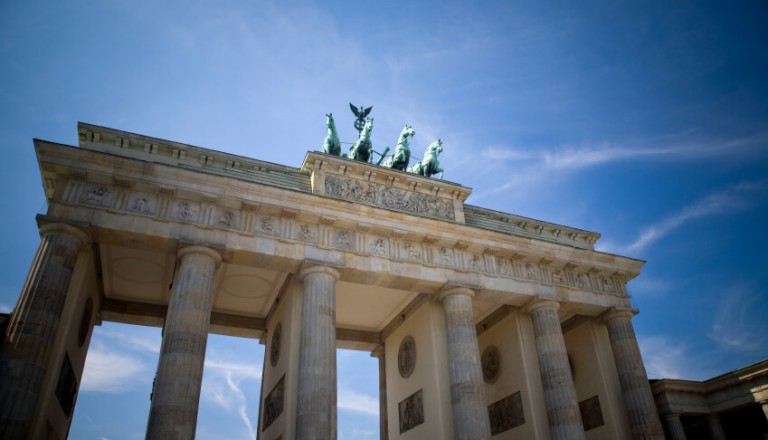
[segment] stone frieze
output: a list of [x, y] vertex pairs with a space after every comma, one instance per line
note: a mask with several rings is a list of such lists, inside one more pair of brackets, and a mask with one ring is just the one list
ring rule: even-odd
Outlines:
[[[215, 201], [209, 202], [189, 200], [162, 192], [154, 194], [120, 187], [71, 181], [64, 195], [64, 201], [94, 208], [122, 211], [134, 215], [149, 216], [153, 218], [197, 224], [201, 226], [233, 230], [241, 233], [265, 235], [371, 256], [469, 272], [478, 272], [493, 276], [500, 276], [538, 283], [562, 286], [620, 297], [627, 297], [625, 282], [615, 276], [563, 267], [547, 262], [526, 261], [517, 254], [493, 248], [480, 254], [472, 252], [467, 242], [457, 241], [453, 247], [447, 247], [436, 238], [419, 242], [403, 239], [404, 234], [389, 236], [371, 233], [370, 228], [360, 225], [354, 230], [334, 226], [334, 222], [327, 221], [313, 224], [298, 219], [298, 212], [276, 215], [255, 211], [246, 206], [239, 209], [221, 206]], [[384, 187], [371, 183], [352, 181], [329, 175], [326, 182], [336, 196], [387, 207], [384, 201], [396, 191], [402, 192], [390, 206], [421, 210], [428, 215], [444, 211], [426, 208], [430, 203], [408, 203], [407, 199], [418, 200], [430, 199], [429, 195]], [[437, 202], [450, 205], [450, 201], [433, 197]]]
[[329, 174], [325, 179], [325, 195], [345, 200], [428, 217], [447, 220], [455, 220], [453, 204], [451, 200], [427, 194], [410, 191], [369, 182], [355, 180]]

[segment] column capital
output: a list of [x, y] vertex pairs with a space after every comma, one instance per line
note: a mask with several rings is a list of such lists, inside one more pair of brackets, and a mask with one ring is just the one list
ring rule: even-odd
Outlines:
[[298, 276], [300, 280], [304, 280], [306, 276], [319, 273], [328, 275], [332, 276], [335, 280], [339, 280], [341, 275], [338, 270], [329, 266], [313, 265], [306, 265], [298, 272]]
[[526, 304], [523, 308], [523, 312], [530, 314], [537, 310], [545, 308], [550, 308], [554, 310], [554, 311], [558, 311], [560, 307], [560, 303], [554, 300], [548, 299], [535, 299]]
[[457, 295], [467, 296], [472, 299], [475, 295], [475, 292], [471, 289], [465, 287], [451, 286], [443, 288], [438, 294], [437, 297], [438, 300], [443, 301], [446, 297]]
[[210, 257], [214, 259], [217, 267], [221, 263], [222, 259], [221, 255], [216, 251], [210, 248], [202, 246], [197, 245], [193, 245], [182, 248], [177, 252], [177, 257], [182, 258], [187, 255], [197, 253], [205, 255]]
[[640, 312], [636, 309], [628, 308], [617, 308], [615, 307], [602, 314], [600, 318], [603, 323], [606, 323], [612, 320], [619, 318], [626, 318], [630, 320], [637, 314]]
[[377, 345], [371, 352], [371, 357], [374, 357], [380, 359], [385, 355], [385, 346], [383, 345]]
[[61, 233], [72, 236], [80, 241], [80, 247], [83, 247], [88, 244], [90, 240], [88, 235], [83, 230], [67, 224], [61, 223], [47, 223], [39, 226], [39, 232], [41, 237], [55, 233]]

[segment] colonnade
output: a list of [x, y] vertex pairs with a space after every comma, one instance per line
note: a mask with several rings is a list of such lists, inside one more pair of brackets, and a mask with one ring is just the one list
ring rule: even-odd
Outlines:
[[[42, 241], [5, 341], [0, 366], [0, 438], [26, 438], [38, 406], [50, 350], [79, 250], [89, 241], [85, 233], [69, 225], [47, 225], [40, 228]], [[168, 308], [147, 430], [147, 438], [194, 438], [216, 273], [222, 259], [217, 251], [201, 246], [187, 246], [178, 251], [179, 266], [175, 276]], [[341, 275], [336, 269], [320, 265], [306, 265], [298, 274], [303, 286], [296, 416], [296, 439], [336, 439], [336, 283]], [[474, 291], [464, 287], [448, 287], [436, 295], [444, 310], [453, 429], [455, 439], [491, 439], [472, 304]], [[550, 432], [553, 439], [577, 439], [585, 437], [558, 312], [559, 302], [537, 298], [523, 309], [531, 316]], [[633, 436], [637, 439], [664, 439], [663, 434], [631, 322], [632, 311], [618, 310], [604, 316]], [[383, 350], [379, 350], [380, 375], [385, 376]], [[386, 422], [382, 428], [382, 438], [387, 436]], [[382, 410], [386, 421], [386, 403], [383, 399]]]
[[[664, 418], [669, 436], [669, 440], [687, 440], [687, 438], [682, 421], [682, 414], [667, 414]], [[727, 440], [720, 418], [717, 414], [711, 414], [706, 417], [709, 434], [712, 440]], [[766, 414], [766, 418], [768, 419], [768, 414]]]

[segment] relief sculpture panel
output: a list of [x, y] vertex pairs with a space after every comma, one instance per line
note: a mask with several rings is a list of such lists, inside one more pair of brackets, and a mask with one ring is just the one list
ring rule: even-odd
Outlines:
[[362, 182], [337, 176], [330, 175], [325, 178], [325, 195], [346, 200], [419, 215], [441, 219], [451, 220], [455, 219], [452, 201], [431, 195], [409, 191], [368, 182]]
[[519, 391], [493, 404], [488, 407], [491, 430], [491, 435], [496, 435], [503, 432], [524, 424], [525, 422], [524, 411], [520, 392]]
[[267, 396], [264, 400], [263, 423], [262, 431], [266, 430], [283, 412], [284, 404], [284, 382], [285, 376], [283, 376]]
[[419, 390], [399, 403], [398, 408], [399, 416], [400, 434], [401, 434], [425, 422], [424, 421], [423, 394], [423, 390]]

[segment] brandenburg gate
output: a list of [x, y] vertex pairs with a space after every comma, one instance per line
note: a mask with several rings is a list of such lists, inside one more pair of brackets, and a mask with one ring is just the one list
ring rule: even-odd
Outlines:
[[452, 182], [330, 154], [309, 151], [299, 169], [183, 144], [81, 123], [78, 148], [36, 139], [34, 143], [49, 208], [37, 217], [41, 242], [17, 304], [7, 323], [0, 361], [0, 439], [62, 439], [67, 437], [93, 327], [104, 321], [163, 327], [163, 335], [147, 428], [147, 439], [188, 439], [194, 437], [208, 333], [257, 338], [266, 345], [258, 433], [260, 439], [336, 439], [336, 348], [366, 350], [379, 359], [381, 439], [660, 439], [664, 436], [632, 326], [633, 309], [625, 285], [638, 274], [644, 262], [593, 250], [600, 234], [465, 204], [471, 189]]

